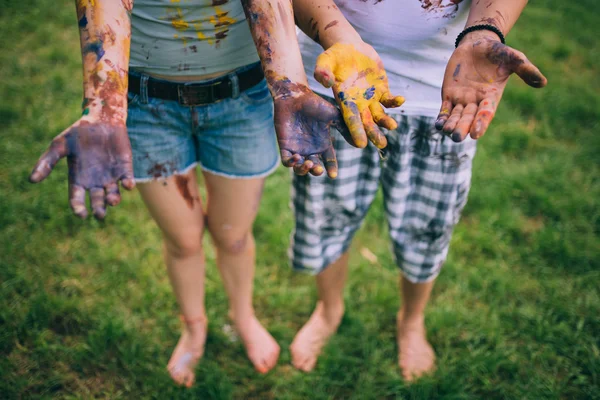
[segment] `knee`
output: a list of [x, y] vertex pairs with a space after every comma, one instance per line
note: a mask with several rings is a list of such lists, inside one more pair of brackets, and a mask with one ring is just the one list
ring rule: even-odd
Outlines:
[[233, 232], [225, 234], [212, 234], [213, 241], [215, 246], [218, 250], [226, 253], [232, 255], [237, 255], [246, 252], [253, 243], [252, 236], [250, 232], [246, 232], [242, 234], [237, 234]]
[[186, 258], [196, 256], [202, 254], [202, 245], [203, 231], [194, 229], [195, 230], [187, 230], [183, 232], [175, 237], [165, 237], [165, 246], [170, 256], [177, 258]]

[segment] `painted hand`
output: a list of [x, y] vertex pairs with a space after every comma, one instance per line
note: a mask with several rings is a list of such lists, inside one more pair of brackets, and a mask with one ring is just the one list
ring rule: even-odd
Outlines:
[[495, 113], [510, 75], [515, 73], [530, 86], [537, 88], [545, 87], [547, 80], [538, 69], [528, 60], [524, 54], [501, 43], [493, 33], [483, 32], [474, 32], [465, 37], [451, 57], [446, 68], [442, 89], [442, 106], [435, 124], [436, 128], [451, 136], [453, 141], [458, 142], [464, 140], [469, 133], [473, 139], [477, 139], [484, 135]]
[[334, 179], [337, 175], [337, 162], [330, 135], [330, 128], [335, 126], [344, 136], [348, 136], [347, 128], [338, 109], [333, 105], [311, 91], [307, 86], [290, 82], [289, 80], [284, 78], [277, 79], [269, 78], [274, 96], [274, 103], [275, 115], [274, 119], [282, 161], [286, 167], [293, 167], [296, 174], [305, 175], [309, 172], [316, 176], [320, 175], [324, 172], [323, 163], [329, 177]]
[[387, 76], [379, 57], [372, 47], [362, 43], [358, 49], [354, 45], [337, 43], [320, 55], [317, 59], [314, 75], [315, 79], [327, 88], [332, 87], [336, 100], [340, 106], [344, 120], [349, 130], [352, 140], [348, 143], [363, 149], [367, 144], [367, 137], [377, 148], [383, 148], [387, 145], [387, 141], [379, 126], [389, 129], [397, 129], [397, 124], [395, 120], [385, 114], [382, 105], [388, 108], [398, 107], [404, 103], [404, 98], [400, 96], [393, 96], [389, 91]]
[[81, 119], [66, 130], [54, 138], [46, 152], [40, 157], [29, 178], [30, 182], [37, 183], [43, 180], [49, 175], [56, 164], [62, 157], [67, 157], [69, 173], [69, 193], [70, 205], [74, 213], [81, 218], [85, 218], [88, 212], [85, 204], [86, 191], [90, 191], [91, 206], [95, 217], [102, 220], [106, 213], [106, 204], [116, 206], [121, 200], [118, 184], [120, 180], [123, 187], [129, 190], [135, 186], [133, 175], [131, 148], [125, 124], [118, 125], [87, 119]]

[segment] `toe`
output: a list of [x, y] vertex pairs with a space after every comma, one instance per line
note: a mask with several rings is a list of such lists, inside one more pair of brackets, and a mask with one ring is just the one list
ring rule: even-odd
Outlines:
[[189, 388], [194, 384], [194, 374], [192, 373], [187, 373], [185, 379], [185, 385], [188, 389]]
[[302, 370], [305, 372], [309, 372], [313, 370], [316, 364], [316, 358], [310, 357], [308, 357], [304, 362], [301, 367], [301, 371]]

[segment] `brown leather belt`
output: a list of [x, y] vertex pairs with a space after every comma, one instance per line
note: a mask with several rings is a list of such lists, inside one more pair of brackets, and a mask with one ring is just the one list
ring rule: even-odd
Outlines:
[[[209, 83], [179, 83], [160, 80], [149, 77], [147, 83], [147, 96], [150, 98], [156, 98], [166, 100], [178, 101], [181, 105], [188, 106], [206, 105], [230, 98], [234, 95], [234, 87], [230, 74], [228, 74]], [[237, 73], [233, 72], [237, 77], [239, 92], [240, 93], [258, 84], [264, 77], [260, 63], [247, 70]], [[141, 95], [141, 76], [133, 74], [129, 74], [129, 92], [137, 95]]]

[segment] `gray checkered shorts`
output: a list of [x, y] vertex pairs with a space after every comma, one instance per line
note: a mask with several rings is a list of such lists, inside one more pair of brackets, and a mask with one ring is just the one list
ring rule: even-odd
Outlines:
[[381, 154], [371, 143], [364, 149], [357, 149], [347, 144], [338, 131], [334, 132], [334, 143], [339, 165], [339, 176], [333, 180], [326, 177], [293, 176], [292, 203], [296, 224], [292, 237], [289, 254], [293, 268], [317, 274], [347, 251], [354, 235], [359, 228], [381, 184], [383, 191], [385, 210], [396, 263], [406, 278], [414, 283], [431, 281], [438, 275], [447, 255], [452, 232], [466, 203], [470, 187], [472, 162], [476, 149], [476, 142], [468, 137], [463, 143], [456, 143], [434, 130], [434, 118], [397, 115], [396, 119], [399, 125], [396, 130], [387, 132], [388, 145]]

